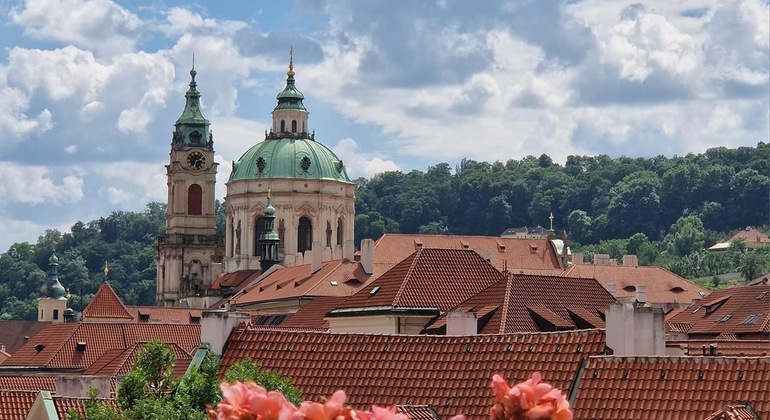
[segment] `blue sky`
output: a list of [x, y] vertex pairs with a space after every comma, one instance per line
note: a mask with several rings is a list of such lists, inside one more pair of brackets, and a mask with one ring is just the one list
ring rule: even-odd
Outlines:
[[165, 200], [165, 173], [173, 123], [181, 111], [193, 53], [206, 115], [211, 121], [220, 169], [217, 195], [222, 198], [231, 161], [262, 138], [278, 93], [284, 82], [290, 44], [294, 46], [297, 86], [305, 93], [311, 130], [346, 162], [351, 176], [368, 176], [384, 170], [422, 170], [438, 162], [458, 163], [463, 157], [493, 161], [546, 153], [562, 164], [570, 154], [625, 156], [680, 155], [722, 145], [732, 147], [768, 141], [768, 66], [770, 43], [768, 3], [762, 0], [698, 0], [633, 2], [617, 0], [548, 1], [382, 0], [211, 1], [121, 0], [0, 0], [0, 164], [0, 252], [19, 240], [34, 242], [46, 228], [68, 229], [74, 222], [92, 220], [115, 210], [141, 210], [147, 202]]

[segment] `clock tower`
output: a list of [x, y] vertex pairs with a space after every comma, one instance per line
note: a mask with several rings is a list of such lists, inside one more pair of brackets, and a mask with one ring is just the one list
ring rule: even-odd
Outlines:
[[169, 163], [166, 167], [168, 196], [165, 234], [157, 239], [157, 277], [156, 304], [174, 307], [182, 302], [194, 307], [206, 307], [204, 291], [220, 273], [225, 237], [216, 234], [215, 183], [218, 164], [214, 162], [213, 136], [210, 130], [210, 123], [203, 115], [200, 108], [200, 95], [195, 78], [197, 73], [194, 68], [190, 71], [191, 79], [183, 112], [176, 122], [172, 137]]

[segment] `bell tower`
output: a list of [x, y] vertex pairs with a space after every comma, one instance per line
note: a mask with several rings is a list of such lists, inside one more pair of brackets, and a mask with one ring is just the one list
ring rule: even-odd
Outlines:
[[221, 272], [222, 253], [224, 246], [224, 237], [216, 234], [215, 183], [218, 164], [214, 160], [213, 138], [210, 128], [210, 123], [201, 112], [200, 95], [195, 78], [197, 73], [193, 67], [190, 73], [191, 78], [183, 112], [176, 122], [172, 137], [169, 163], [166, 167], [168, 196], [165, 234], [158, 238], [156, 304], [174, 306], [184, 299], [191, 306], [206, 306], [202, 299], [197, 299]]

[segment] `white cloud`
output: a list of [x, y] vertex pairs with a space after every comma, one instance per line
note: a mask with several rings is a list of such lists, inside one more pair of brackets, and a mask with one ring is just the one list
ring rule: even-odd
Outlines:
[[[148, 201], [158, 201], [165, 202], [167, 198], [166, 177], [164, 162], [154, 162], [118, 161], [120, 162], [101, 163], [79, 168], [89, 176], [100, 180], [102, 193], [107, 195], [108, 199], [116, 201], [112, 204], [125, 203], [131, 203], [140, 210]], [[121, 200], [118, 194], [126, 194], [129, 198]]]
[[31, 221], [23, 220], [18, 220], [8, 216], [0, 212], [0, 237], [0, 252], [6, 252], [12, 244], [17, 243], [34, 241], [34, 239], [45, 231], [46, 226]]
[[77, 153], [77, 148], [78, 148], [76, 144], [71, 144], [73, 145], [66, 146], [64, 149], [65, 153], [70, 154], [74, 154], [76, 151]]
[[13, 141], [17, 141], [20, 137], [35, 133], [41, 133], [50, 130], [52, 126], [51, 113], [46, 109], [42, 110], [37, 117], [31, 118], [26, 115], [29, 105], [30, 97], [19, 89], [0, 86], [0, 131], [10, 134], [0, 139], [0, 143]]
[[353, 178], [362, 177], [370, 177], [377, 173], [388, 171], [400, 170], [399, 166], [392, 160], [386, 160], [368, 153], [360, 152], [357, 142], [351, 138], [346, 138], [339, 141], [337, 145], [333, 148], [334, 153], [344, 162], [349, 177]]
[[107, 55], [133, 51], [142, 23], [136, 15], [109, 0], [27, 0], [21, 8], [15, 8], [11, 13], [11, 18], [15, 23], [24, 27], [26, 34], [40, 39], [71, 43], [83, 48], [92, 48]]
[[120, 204], [132, 201], [135, 197], [134, 195], [125, 190], [111, 186], [104, 189], [100, 189], [100, 194], [106, 195], [109, 202], [114, 205]]
[[219, 20], [211, 18], [204, 18], [199, 14], [183, 8], [174, 7], [166, 12], [166, 22], [159, 25], [158, 29], [168, 36], [181, 35], [186, 33], [196, 31], [213, 33], [232, 34], [249, 26], [244, 22], [225, 20]]
[[0, 194], [3, 198], [5, 204], [19, 203], [35, 205], [44, 204], [50, 204], [54, 205], [80, 202], [83, 197], [83, 180], [80, 176], [68, 175], [63, 177], [58, 185], [50, 176], [50, 172], [47, 168], [36, 166], [24, 166], [6, 162], [3, 166], [3, 175], [0, 179]]

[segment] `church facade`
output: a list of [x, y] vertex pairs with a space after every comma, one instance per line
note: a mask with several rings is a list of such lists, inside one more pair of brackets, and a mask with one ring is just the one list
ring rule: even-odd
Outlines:
[[277, 96], [277, 104], [272, 112], [272, 123], [263, 140], [250, 147], [232, 166], [232, 172], [226, 184], [226, 229], [224, 237], [216, 234], [215, 188], [217, 170], [209, 121], [202, 115], [194, 68], [183, 113], [175, 123], [167, 172], [168, 203], [165, 234], [158, 239], [156, 304], [177, 305], [182, 301], [194, 307], [207, 300], [194, 299], [212, 285], [219, 274], [247, 270], [259, 270], [276, 263], [288, 266], [307, 264], [313, 259], [320, 261], [345, 258], [354, 259], [355, 185], [348, 176], [344, 162], [327, 147], [316, 140], [315, 133], [308, 128], [308, 111], [303, 104], [304, 96], [295, 84], [293, 63], [290, 59], [285, 88]]
[[285, 88], [277, 95], [277, 104], [272, 113], [272, 123], [263, 140], [249, 149], [234, 163], [227, 187], [226, 246], [224, 264], [226, 272], [260, 268], [260, 239], [268, 191], [272, 191], [272, 204], [275, 208], [275, 230], [279, 237], [279, 259], [283, 265], [290, 266], [307, 263], [311, 251], [321, 253], [323, 261], [347, 257], [352, 259], [354, 232], [355, 204], [355, 185], [348, 177], [344, 163], [327, 147], [315, 139], [315, 133], [308, 130], [308, 112], [303, 103], [304, 96], [295, 85], [293, 65], [290, 61]]
[[217, 165], [214, 159], [213, 136], [210, 129], [210, 124], [201, 111], [200, 96], [195, 79], [196, 72], [193, 68], [183, 113], [175, 123], [169, 156], [169, 163], [166, 167], [168, 195], [165, 234], [158, 238], [157, 255], [156, 304], [174, 306], [181, 300], [199, 295], [220, 274], [224, 248], [224, 238], [216, 233], [215, 192]]

